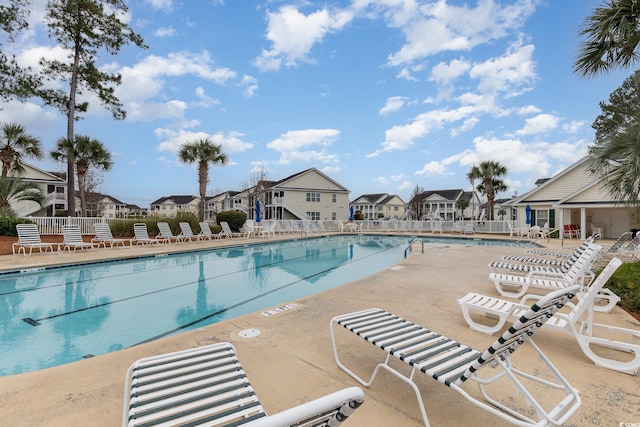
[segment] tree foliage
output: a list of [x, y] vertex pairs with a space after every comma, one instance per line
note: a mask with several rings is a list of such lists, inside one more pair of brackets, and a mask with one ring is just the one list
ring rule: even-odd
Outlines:
[[56, 150], [52, 151], [51, 155], [54, 159], [59, 161], [71, 158], [75, 159], [75, 170], [78, 180], [78, 184], [81, 206], [81, 214], [83, 217], [87, 215], [86, 186], [85, 179], [91, 167], [104, 170], [109, 170], [113, 164], [110, 153], [99, 140], [83, 135], [75, 135], [75, 138], [71, 140], [64, 138], [59, 139], [57, 143]]
[[8, 101], [14, 97], [21, 99], [25, 99], [31, 95], [35, 94], [41, 83], [41, 78], [37, 75], [29, 68], [20, 67], [14, 56], [7, 53], [4, 48], [5, 44], [10, 44], [14, 42], [17, 35], [28, 27], [27, 19], [31, 4], [31, 0], [9, 0], [0, 4], [0, 101]]
[[24, 181], [18, 178], [4, 177], [0, 177], [0, 216], [7, 217], [16, 217], [15, 213], [12, 207], [13, 204], [23, 201], [31, 201], [36, 203], [40, 206], [43, 206], [46, 200], [42, 194], [39, 185], [33, 182]]
[[204, 212], [206, 193], [206, 189], [209, 182], [209, 164], [218, 164], [225, 165], [227, 162], [227, 156], [222, 151], [222, 147], [214, 143], [206, 137], [195, 141], [183, 144], [178, 152], [178, 156], [181, 162], [186, 163], [197, 163], [198, 167], [199, 199], [198, 212], [199, 220], [204, 221]]
[[579, 52], [573, 66], [574, 72], [589, 77], [619, 68], [628, 68], [632, 66], [638, 61], [639, 57], [637, 50], [640, 42], [640, 0], [607, 0], [603, 6], [595, 8], [590, 16], [585, 18], [579, 34], [584, 39], [581, 43]]
[[[146, 49], [142, 37], [133, 31], [121, 18], [126, 15], [128, 8], [123, 0], [50, 0], [47, 4], [47, 13], [45, 19], [49, 29], [50, 36], [69, 53], [67, 61], [43, 58], [40, 62], [48, 79], [61, 81], [68, 85], [68, 91], [56, 90], [42, 91], [40, 95], [47, 105], [53, 106], [67, 116], [67, 140], [72, 141], [74, 137], [74, 122], [89, 109], [88, 101], [82, 101], [77, 97], [88, 91], [96, 95], [101, 105], [111, 112], [115, 119], [124, 119], [126, 114], [122, 104], [115, 94], [115, 87], [122, 82], [119, 74], [101, 70], [96, 63], [100, 53], [117, 54], [123, 46], [130, 44]], [[68, 200], [69, 212], [73, 217], [75, 202], [74, 190], [75, 186], [73, 169], [75, 160], [71, 155], [67, 160]]]
[[23, 157], [43, 158], [43, 154], [41, 148], [41, 143], [39, 139], [28, 134], [22, 125], [15, 123], [5, 123], [0, 130], [0, 162], [2, 165], [1, 177], [6, 177], [11, 170], [21, 175], [25, 171], [22, 165]]
[[413, 189], [408, 206], [412, 216], [415, 216], [415, 219], [419, 219], [424, 215], [423, 209], [424, 193], [424, 189], [417, 185]]
[[604, 180], [605, 186], [614, 200], [632, 207], [640, 208], [640, 123], [635, 123], [625, 132], [611, 137], [605, 144], [600, 144], [592, 147], [587, 162], [587, 168], [595, 173]]
[[615, 90], [609, 97], [608, 103], [604, 102], [600, 102], [601, 113], [592, 124], [592, 127], [595, 131], [595, 144], [604, 144], [612, 138], [625, 132], [635, 123], [640, 121], [640, 69], [625, 80], [620, 87]]
[[476, 189], [487, 197], [487, 201], [489, 206], [489, 211], [487, 216], [489, 220], [494, 220], [493, 210], [495, 198], [497, 193], [502, 191], [503, 192], [507, 190], [507, 186], [500, 178], [507, 174], [507, 168], [496, 161], [483, 161], [478, 166], [474, 165], [466, 177], [472, 182], [478, 180], [481, 182], [477, 185]]

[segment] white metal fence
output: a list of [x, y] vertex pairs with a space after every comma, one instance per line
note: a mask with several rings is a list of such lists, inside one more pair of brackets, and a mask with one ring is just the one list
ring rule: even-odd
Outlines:
[[[352, 227], [345, 227], [346, 221], [334, 220], [315, 221], [309, 220], [278, 220], [281, 230], [306, 232], [325, 231], [358, 231], [381, 232], [410, 232], [419, 233], [426, 232], [437, 233], [441, 232], [451, 234], [470, 234], [472, 229], [474, 233], [510, 234], [509, 221], [496, 220], [492, 221], [413, 221], [387, 220], [372, 220], [354, 221]], [[79, 225], [82, 233], [89, 235], [95, 234], [93, 223], [97, 222], [108, 223], [115, 221], [121, 221], [123, 219], [94, 217], [25, 217], [37, 224], [41, 234], [62, 234], [62, 226], [69, 224], [75, 224]], [[511, 227], [516, 228], [515, 221], [511, 221]]]

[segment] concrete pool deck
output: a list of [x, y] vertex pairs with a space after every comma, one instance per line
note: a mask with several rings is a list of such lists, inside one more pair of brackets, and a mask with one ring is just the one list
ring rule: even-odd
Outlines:
[[[255, 313], [120, 351], [53, 368], [0, 378], [0, 424], [14, 426], [111, 426], [121, 424], [124, 376], [129, 365], [139, 358], [228, 340], [236, 346], [239, 358], [267, 412], [274, 413], [342, 388], [358, 384], [338, 368], [334, 361], [328, 324], [333, 316], [372, 307], [379, 307], [483, 351], [496, 338], [468, 329], [455, 300], [470, 291], [498, 295], [488, 278], [487, 263], [506, 254], [522, 254], [522, 248], [437, 244], [425, 244], [423, 254], [418, 243], [407, 259], [388, 269], [343, 286], [295, 301], [296, 307], [270, 316]], [[582, 405], [566, 424], [570, 426], [616, 426], [632, 423], [640, 424], [640, 378], [596, 367], [580, 350], [575, 340], [557, 332], [543, 329], [536, 333], [534, 340], [581, 395]], [[423, 426], [413, 390], [404, 383], [382, 371], [372, 388], [364, 388], [365, 402], [344, 425], [354, 426]], [[504, 421], [470, 404], [458, 394], [423, 375], [415, 380], [423, 394], [428, 415], [433, 426], [504, 425]], [[140, 247], [58, 255], [0, 256], [0, 270], [31, 268], [56, 263], [67, 263], [100, 258], [119, 258], [153, 253], [263, 241], [242, 239], [152, 247]], [[345, 358], [363, 375], [382, 358], [382, 353], [346, 333], [337, 335]], [[640, 323], [617, 306], [611, 314], [597, 313], [596, 321], [640, 330]], [[534, 363], [536, 358], [530, 348], [523, 348], [516, 353], [522, 364]], [[243, 338], [237, 333], [246, 329], [256, 329], [261, 332], [256, 338]], [[562, 242], [553, 240], [542, 242], [551, 249], [558, 250]], [[564, 247], [576, 247], [579, 240], [564, 240]]]

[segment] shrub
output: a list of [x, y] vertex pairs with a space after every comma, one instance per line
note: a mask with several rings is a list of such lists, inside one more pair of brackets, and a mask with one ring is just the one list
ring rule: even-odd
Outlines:
[[222, 222], [227, 222], [232, 231], [238, 231], [244, 224], [246, 222], [247, 216], [244, 212], [234, 211], [226, 211], [216, 214], [216, 220], [219, 225]]
[[619, 305], [632, 312], [640, 313], [640, 262], [634, 262], [632, 263], [625, 263], [621, 265], [607, 283], [606, 286], [622, 299]]
[[19, 224], [34, 223], [26, 218], [12, 217], [0, 217], [0, 235], [5, 236], [17, 237], [16, 225]]

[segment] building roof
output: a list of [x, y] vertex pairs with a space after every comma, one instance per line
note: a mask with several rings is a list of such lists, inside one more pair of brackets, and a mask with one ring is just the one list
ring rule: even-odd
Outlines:
[[429, 190], [423, 192], [423, 199], [429, 198], [434, 195], [438, 195], [446, 200], [453, 201], [457, 200], [465, 192], [461, 189], [451, 189], [447, 190]]
[[161, 204], [167, 201], [170, 201], [178, 205], [183, 205], [188, 204], [198, 197], [197, 196], [187, 195], [173, 195], [169, 196], [163, 197], [151, 203], [151, 205], [156, 205]]

